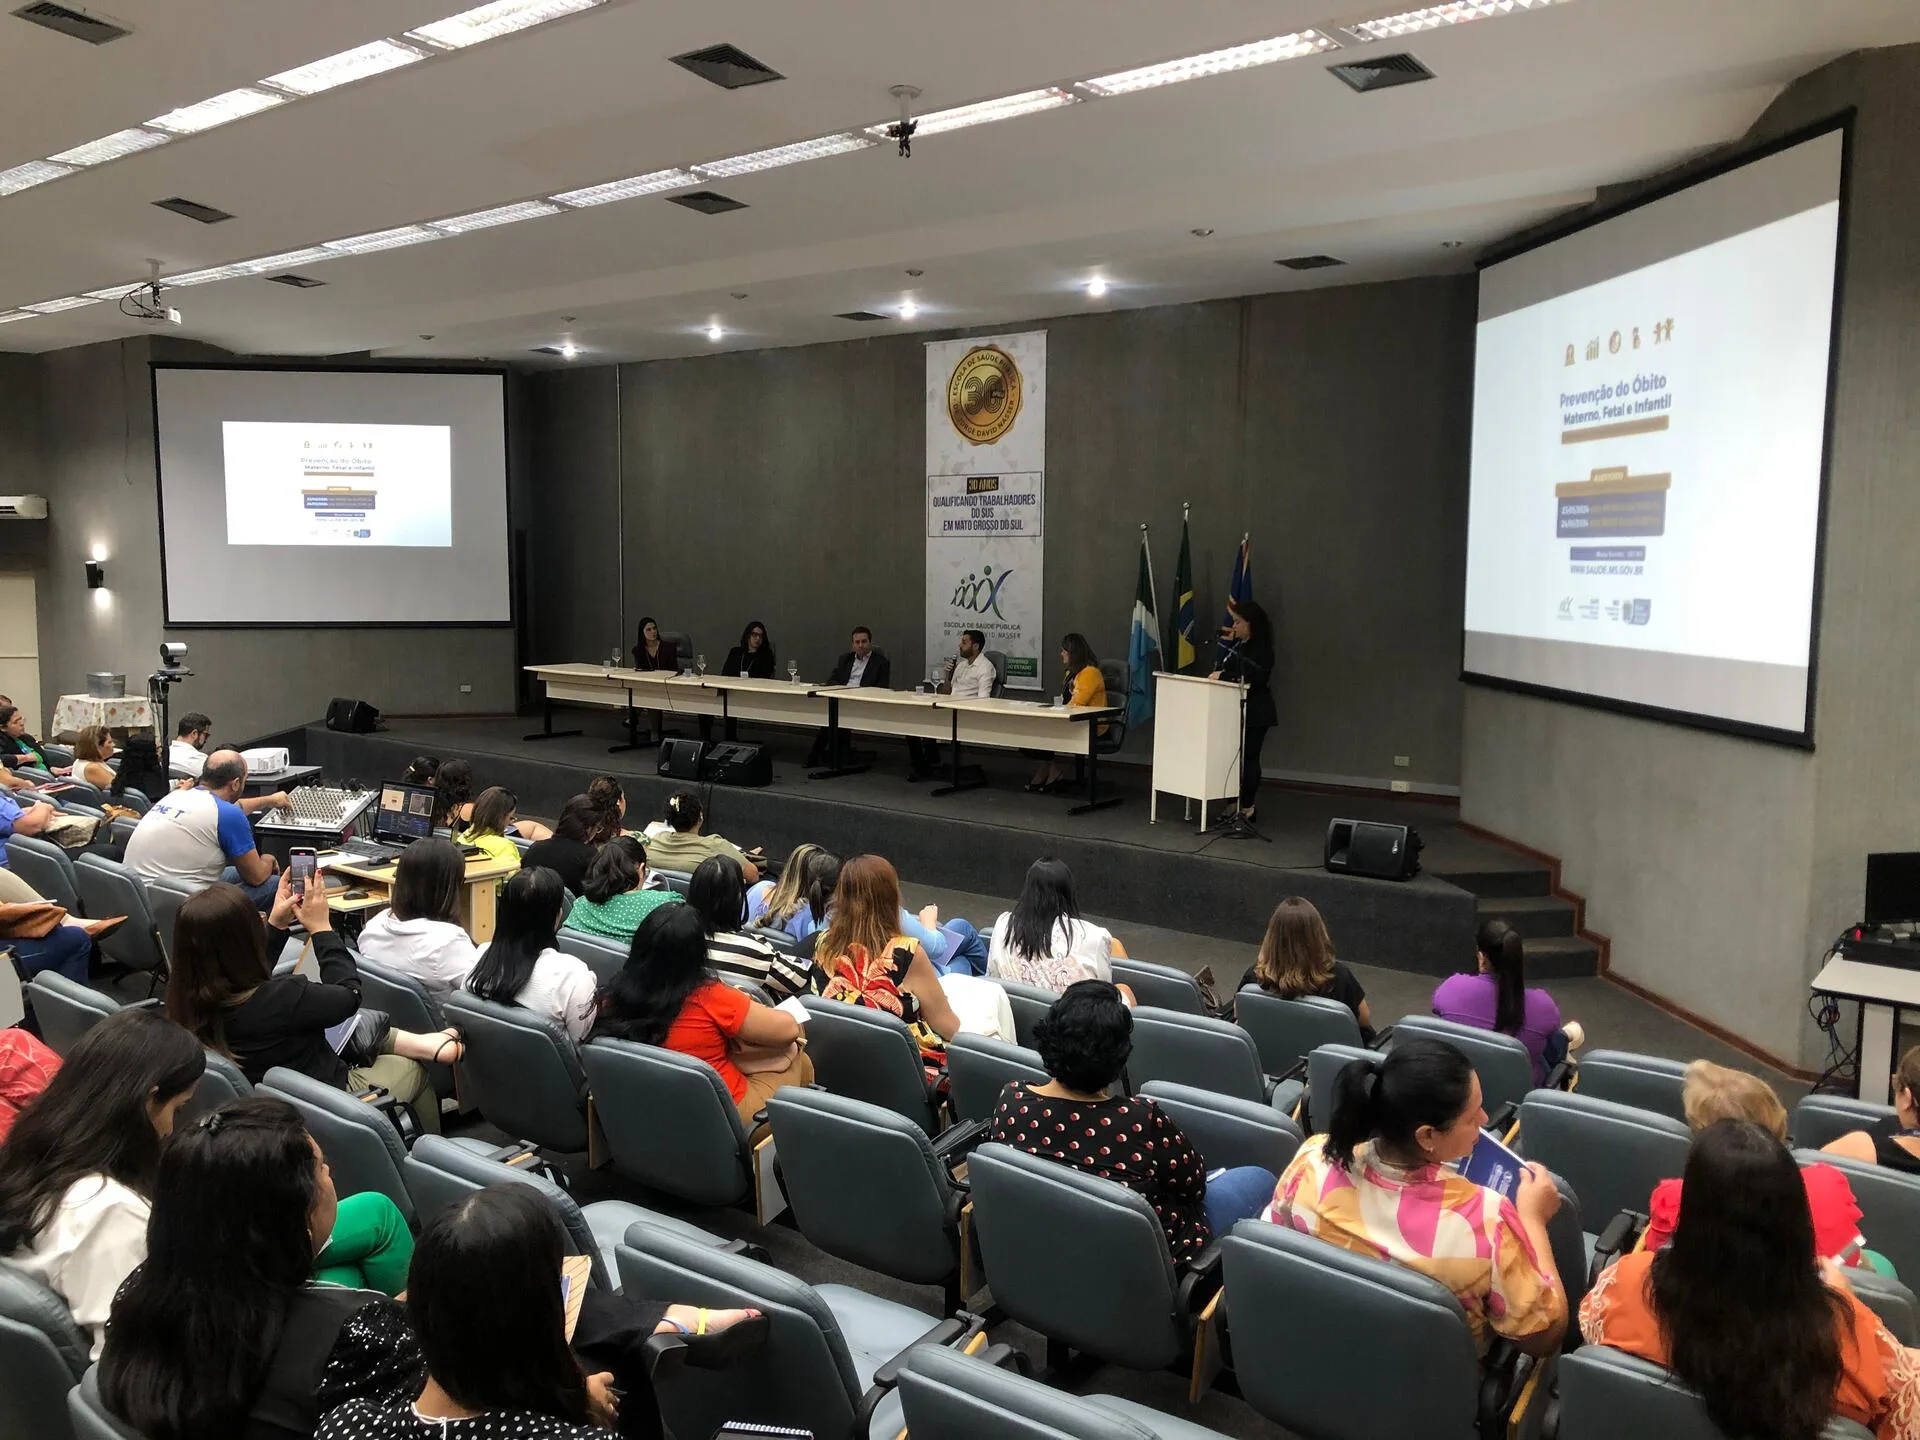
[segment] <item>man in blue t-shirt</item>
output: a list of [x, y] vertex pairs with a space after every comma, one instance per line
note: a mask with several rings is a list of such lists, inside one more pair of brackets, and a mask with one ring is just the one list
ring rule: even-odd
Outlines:
[[271, 907], [277, 887], [277, 861], [258, 852], [246, 810], [287, 803], [284, 793], [242, 800], [247, 773], [246, 761], [236, 750], [220, 750], [210, 755], [195, 787], [174, 791], [154, 803], [135, 829], [126, 846], [125, 864], [144, 880], [177, 880], [199, 887], [223, 880], [240, 886], [263, 912]]
[[[44, 970], [54, 970], [79, 984], [86, 984], [93, 945], [90, 936], [77, 925], [64, 924], [53, 927], [46, 935], [34, 937], [0, 937], [0, 948], [13, 950], [23, 976], [29, 978]], [[43, 898], [9, 868], [6, 841], [14, 835], [38, 836], [57, 812], [47, 802], [33, 801], [23, 804], [0, 791], [0, 904], [29, 903]]]

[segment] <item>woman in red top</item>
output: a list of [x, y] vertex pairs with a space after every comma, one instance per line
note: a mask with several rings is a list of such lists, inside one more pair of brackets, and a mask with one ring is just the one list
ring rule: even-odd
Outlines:
[[784, 1086], [812, 1084], [815, 1072], [805, 1051], [803, 1027], [790, 1013], [760, 1004], [712, 976], [707, 969], [707, 938], [702, 920], [689, 905], [667, 905], [649, 913], [636, 931], [628, 960], [601, 997], [601, 1013], [591, 1034], [664, 1047], [699, 1058], [717, 1071], [749, 1129], [772, 1091]]

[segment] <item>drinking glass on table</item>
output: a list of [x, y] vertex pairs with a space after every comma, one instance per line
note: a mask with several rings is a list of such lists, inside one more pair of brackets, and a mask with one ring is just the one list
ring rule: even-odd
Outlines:
[[703, 652], [695, 656], [695, 667], [698, 674], [703, 678], [707, 669], [707, 659]]
[[787, 667], [790, 684], [797, 684], [798, 676], [798, 669], [796, 661], [790, 660]]

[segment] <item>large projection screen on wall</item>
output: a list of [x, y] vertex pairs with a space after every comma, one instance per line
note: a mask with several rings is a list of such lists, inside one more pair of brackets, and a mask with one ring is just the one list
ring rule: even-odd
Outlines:
[[507, 499], [504, 376], [497, 372], [299, 369], [155, 364], [152, 371], [166, 618], [168, 626], [506, 624], [512, 620]]
[[1838, 124], [1486, 266], [1479, 281], [1463, 662], [1464, 678], [1791, 743], [1811, 744], [1815, 630], [1847, 134]]

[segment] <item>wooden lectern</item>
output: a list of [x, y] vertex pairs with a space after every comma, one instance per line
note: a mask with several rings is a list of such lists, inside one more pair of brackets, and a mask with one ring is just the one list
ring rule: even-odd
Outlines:
[[1161, 671], [1156, 678], [1151, 823], [1157, 823], [1157, 801], [1161, 791], [1201, 802], [1200, 829], [1207, 829], [1207, 804], [1227, 796], [1237, 800], [1240, 785], [1244, 706], [1247, 687], [1241, 683]]

